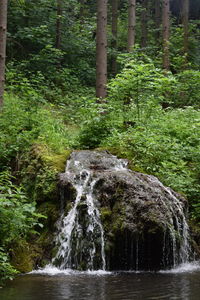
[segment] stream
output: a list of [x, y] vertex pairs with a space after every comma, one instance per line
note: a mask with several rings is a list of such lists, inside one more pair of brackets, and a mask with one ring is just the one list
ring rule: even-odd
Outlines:
[[55, 268], [50, 267], [40, 271], [33, 272], [30, 274], [19, 276], [14, 280], [8, 283], [6, 287], [0, 289], [0, 300], [7, 300], [82, 300], [112, 300], [153, 299], [171, 299], [194, 300], [199, 300], [200, 294], [200, 264], [196, 262], [191, 264], [185, 264], [175, 269], [169, 271], [151, 272], [109, 272], [101, 271], [79, 272], [70, 270], [66, 270], [62, 272]]

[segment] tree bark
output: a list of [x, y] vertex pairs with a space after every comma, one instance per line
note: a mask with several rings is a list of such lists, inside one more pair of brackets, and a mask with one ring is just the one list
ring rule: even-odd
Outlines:
[[128, 44], [127, 48], [128, 52], [131, 52], [131, 50], [135, 43], [135, 34], [136, 16], [136, 0], [129, 0], [128, 15]]
[[148, 12], [148, 0], [142, 0], [142, 4], [141, 21], [141, 47], [144, 48], [147, 46], [147, 38], [148, 32], [147, 28]]
[[62, 21], [62, 0], [57, 0], [57, 11], [56, 28], [56, 44], [55, 46], [57, 49], [61, 49], [61, 39], [62, 33], [61, 35]]
[[5, 79], [5, 69], [6, 51], [6, 42], [7, 24], [7, 0], [0, 0], [0, 108], [2, 108], [3, 104], [4, 85]]
[[162, 0], [162, 18], [163, 36], [163, 67], [165, 70], [169, 70], [170, 66], [169, 51], [169, 46], [170, 28], [170, 4], [169, 0]]
[[155, 30], [156, 28], [155, 36], [156, 40], [159, 40], [160, 39], [160, 35], [161, 19], [161, 1], [159, 0], [155, 0]]
[[80, 22], [80, 31], [82, 31], [84, 26], [85, 9], [86, 0], [79, 0], [80, 6], [79, 18]]
[[184, 35], [184, 43], [183, 41], [184, 47], [184, 54], [188, 55], [188, 33], [189, 27], [188, 29], [189, 17], [189, 0], [182, 0], [182, 20]]
[[112, 48], [114, 51], [114, 53], [112, 57], [111, 68], [113, 76], [114, 75], [116, 75], [117, 71], [117, 63], [116, 59], [117, 59], [116, 55], [117, 47], [117, 39], [118, 21], [118, 0], [112, 0], [112, 45], [111, 43]]
[[106, 86], [107, 82], [107, 0], [97, 0], [97, 24], [96, 45], [96, 97], [104, 99], [105, 98], [107, 94], [107, 90]]

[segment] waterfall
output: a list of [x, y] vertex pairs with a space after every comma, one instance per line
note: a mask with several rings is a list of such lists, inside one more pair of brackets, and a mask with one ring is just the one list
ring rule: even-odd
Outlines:
[[[56, 265], [61, 269], [71, 268], [76, 269], [82, 268], [90, 270], [99, 269], [105, 270], [106, 266], [104, 246], [104, 231], [100, 219], [100, 215], [97, 202], [93, 194], [94, 187], [98, 180], [98, 178], [94, 178], [92, 172], [86, 169], [81, 170], [78, 175], [70, 172], [67, 166], [65, 174], [68, 175], [71, 180], [72, 184], [76, 191], [76, 198], [73, 206], [66, 216], [63, 209], [60, 222], [59, 223], [59, 232], [55, 242], [58, 246], [58, 251], [52, 263]], [[81, 224], [86, 218], [87, 220], [86, 224]], [[80, 215], [84, 212], [84, 216]], [[80, 265], [84, 263], [85, 265]]]
[[[153, 184], [154, 189], [158, 188], [164, 190], [162, 191], [168, 195], [172, 203], [167, 203], [161, 199], [163, 207], [165, 207], [166, 214], [168, 215], [168, 221], [165, 225], [166, 229], [164, 232], [163, 243], [163, 261], [168, 259], [167, 251], [168, 252], [167, 246], [166, 239], [171, 239], [171, 244], [173, 256], [173, 268], [180, 264], [188, 262], [190, 255], [191, 249], [190, 244], [190, 240], [189, 227], [186, 219], [184, 210], [181, 201], [174, 195], [172, 190], [168, 187], [165, 187], [156, 177], [149, 175], [148, 178]], [[169, 237], [166, 236], [166, 232], [167, 228], [169, 231]]]
[[[127, 168], [127, 161], [116, 157], [105, 151], [74, 151], [67, 163], [65, 173], [60, 174], [61, 190], [61, 216], [58, 223], [58, 230], [55, 241], [56, 247], [56, 254], [51, 263], [61, 270], [69, 269], [90, 270], [109, 269], [113, 270], [144, 269], [153, 269], [174, 267], [189, 260], [191, 250], [190, 243], [189, 229], [185, 214], [186, 200], [161, 183], [156, 177], [132, 171]], [[102, 207], [108, 211], [106, 222], [101, 215]], [[72, 200], [69, 196], [70, 190], [73, 195]]]

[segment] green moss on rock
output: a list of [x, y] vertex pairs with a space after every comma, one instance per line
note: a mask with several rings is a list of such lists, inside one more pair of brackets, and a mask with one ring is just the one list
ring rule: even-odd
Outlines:
[[71, 151], [69, 150], [62, 151], [61, 153], [55, 153], [49, 150], [47, 146], [43, 144], [33, 144], [32, 148], [23, 162], [22, 167], [21, 165], [22, 171], [21, 169], [22, 182], [26, 189], [28, 194], [31, 198], [37, 202], [57, 200], [57, 191], [58, 173], [63, 172], [65, 169], [66, 162], [70, 155]]
[[11, 255], [11, 263], [19, 272], [24, 273], [29, 272], [33, 270], [35, 266], [35, 261], [36, 263], [37, 259], [41, 254], [42, 250], [38, 248], [35, 244], [34, 246], [30, 244], [27, 241], [23, 240], [18, 241], [13, 247]]

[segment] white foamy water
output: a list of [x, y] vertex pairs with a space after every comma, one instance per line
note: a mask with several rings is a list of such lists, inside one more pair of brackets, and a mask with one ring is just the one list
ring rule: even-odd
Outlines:
[[[52, 262], [55, 266], [56, 261], [60, 261], [59, 266], [60, 269], [63, 270], [70, 268], [78, 268], [79, 263], [77, 261], [73, 261], [75, 256], [82, 256], [82, 251], [84, 247], [82, 243], [83, 239], [87, 238], [89, 246], [88, 245], [87, 255], [88, 259], [87, 264], [87, 268], [91, 270], [95, 270], [94, 263], [96, 252], [98, 246], [97, 242], [94, 238], [99, 236], [101, 248], [100, 252], [101, 258], [101, 263], [100, 267], [105, 271], [106, 266], [104, 246], [104, 231], [101, 223], [99, 210], [97, 206], [96, 200], [93, 195], [93, 190], [96, 183], [98, 179], [92, 177], [93, 174], [89, 170], [83, 169], [78, 176], [72, 173], [71, 176], [74, 188], [76, 189], [77, 194], [73, 208], [68, 212], [67, 216], [62, 215], [60, 225], [59, 232], [56, 241], [56, 243], [59, 247], [58, 251]], [[87, 233], [87, 237], [83, 235], [84, 229], [80, 223], [80, 213], [79, 208], [82, 203], [87, 207], [85, 214], [88, 215], [88, 223], [86, 231]], [[71, 174], [68, 170], [69, 164], [66, 170], [66, 173]], [[74, 249], [74, 244], [76, 244]], [[78, 164], [76, 161], [76, 165]]]
[[[170, 206], [162, 200], [162, 204], [165, 208], [165, 212], [168, 216], [169, 223], [167, 228], [170, 230], [170, 234], [172, 242], [173, 254], [173, 262], [174, 270], [180, 266], [187, 265], [190, 255], [191, 250], [190, 245], [190, 238], [189, 227], [186, 218], [183, 205], [181, 201], [174, 195], [169, 187], [165, 187], [157, 178], [151, 175], [148, 175], [148, 179], [154, 184], [154, 190], [156, 185], [159, 188], [163, 189], [164, 192], [170, 196], [171, 202]], [[164, 242], [163, 249], [163, 254], [165, 257], [166, 248], [165, 250], [166, 246]], [[178, 239], [180, 244], [180, 249], [177, 243]]]
[[62, 270], [58, 268], [51, 265], [47, 265], [46, 267], [42, 269], [34, 270], [28, 273], [29, 274], [47, 275], [49, 276], [64, 275], [68, 276], [71, 275], [98, 275], [96, 276], [109, 275], [113, 273], [108, 271], [102, 270], [97, 270], [93, 271], [89, 270], [85, 271], [80, 271], [69, 269], [64, 269]]
[[200, 271], [200, 261], [196, 261], [189, 263], [185, 263], [181, 264], [176, 267], [172, 269], [167, 270], [163, 270], [159, 271], [159, 273], [168, 274], [172, 274], [187, 273], [191, 273], [196, 271]]

